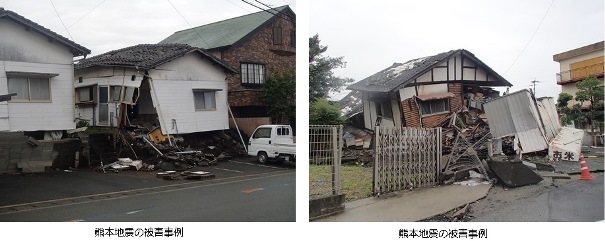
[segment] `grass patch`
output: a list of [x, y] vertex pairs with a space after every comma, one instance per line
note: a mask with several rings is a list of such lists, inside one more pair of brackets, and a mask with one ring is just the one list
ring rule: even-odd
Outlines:
[[[348, 202], [372, 196], [372, 182], [373, 168], [371, 167], [355, 166], [341, 166], [341, 191], [345, 196], [345, 201]], [[332, 167], [328, 165], [310, 165], [309, 184], [311, 197], [331, 194]]]

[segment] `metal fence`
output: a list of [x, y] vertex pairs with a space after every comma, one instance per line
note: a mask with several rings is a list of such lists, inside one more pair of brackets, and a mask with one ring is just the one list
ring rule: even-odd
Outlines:
[[389, 192], [406, 189], [430, 186], [437, 184], [440, 167], [441, 157], [441, 128], [418, 128], [396, 127], [375, 127], [375, 149], [374, 181], [373, 190], [374, 194]]
[[343, 145], [342, 134], [343, 129], [342, 125], [311, 125], [309, 128], [309, 180], [309, 191], [310, 199], [316, 199], [340, 194], [340, 181], [341, 149]]

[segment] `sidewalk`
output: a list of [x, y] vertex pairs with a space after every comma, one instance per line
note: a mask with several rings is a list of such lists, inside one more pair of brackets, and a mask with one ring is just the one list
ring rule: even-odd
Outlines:
[[492, 184], [481, 184], [476, 186], [456, 185], [450, 185], [419, 189], [408, 191], [402, 191], [383, 195], [380, 197], [373, 197], [346, 203], [344, 212], [340, 214], [316, 220], [315, 222], [342, 222], [359, 221], [364, 222], [415, 221], [419, 221], [436, 215], [445, 213], [456, 208], [478, 200], [486, 196]]
[[[403, 221], [418, 221], [442, 214], [462, 206], [476, 201], [486, 196], [492, 185], [483, 184], [478, 186], [450, 185], [396, 192], [387, 194], [380, 197], [373, 197], [346, 203], [344, 212], [340, 214], [315, 220], [315, 222], [380, 222]], [[585, 155], [587, 164], [592, 172], [602, 172], [604, 168], [603, 147], [582, 147], [582, 151]], [[552, 164], [556, 171], [569, 174], [579, 174], [580, 170], [580, 162], [559, 161]]]

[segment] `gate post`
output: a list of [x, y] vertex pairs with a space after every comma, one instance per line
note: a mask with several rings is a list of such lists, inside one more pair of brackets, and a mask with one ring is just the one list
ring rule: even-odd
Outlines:
[[338, 129], [335, 127], [331, 127], [332, 135], [332, 140], [333, 158], [334, 156], [333, 164], [332, 169], [333, 167], [333, 178], [332, 176], [333, 184], [333, 194], [335, 195], [339, 195], [340, 193], [340, 153], [338, 143], [339, 145], [338, 133]]
[[378, 183], [377, 183], [379, 159], [379, 145], [380, 147], [379, 137], [380, 133], [379, 132], [380, 127], [379, 126], [375, 126], [375, 134], [374, 139], [375, 137], [374, 150], [374, 156], [375, 158], [373, 167], [374, 173], [373, 171], [373, 176], [372, 187], [373, 193], [375, 196], [378, 192], [377, 187]]

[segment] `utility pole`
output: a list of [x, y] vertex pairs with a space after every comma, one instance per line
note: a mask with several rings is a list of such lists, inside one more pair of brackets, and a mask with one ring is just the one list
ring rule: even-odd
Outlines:
[[534, 96], [538, 96], [536, 94], [536, 88], [535, 90], [536, 84], [537, 83], [541, 81], [536, 81], [535, 77], [533, 81], [530, 82], [533, 84], [533, 92]]

